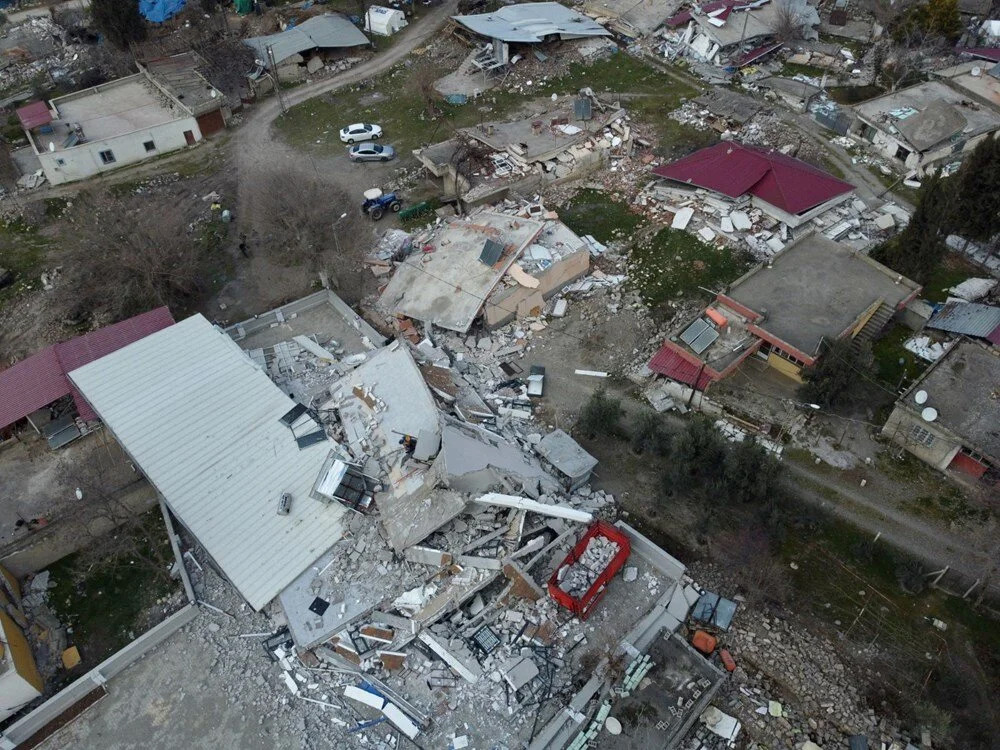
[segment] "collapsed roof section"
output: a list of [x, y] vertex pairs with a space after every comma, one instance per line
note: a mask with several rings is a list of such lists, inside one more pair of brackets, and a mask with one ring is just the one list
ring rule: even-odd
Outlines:
[[[489, 294], [514, 262], [542, 231], [544, 225], [540, 221], [484, 211], [466, 219], [453, 220], [437, 232], [431, 241], [424, 244], [421, 252], [412, 254], [400, 263], [380, 299], [380, 303], [394, 313], [462, 333], [468, 330]], [[489, 266], [480, 259], [488, 241], [501, 244], [503, 249], [497, 261]]]
[[[342, 535], [343, 506], [309, 498], [311, 487], [333, 444], [307, 413], [282, 421], [296, 406], [227, 336], [198, 314], [73, 371], [68, 375], [175, 514], [255, 610], [263, 607]], [[279, 499], [285, 492], [293, 498], [287, 515], [277, 513]], [[320, 439], [301, 447], [299, 439], [318, 432]]]
[[504, 6], [492, 13], [452, 16], [453, 20], [476, 34], [509, 43], [539, 43], [555, 37], [564, 40], [600, 36], [611, 36], [611, 32], [591, 19], [556, 2], [538, 2]]
[[802, 215], [821, 206], [826, 207], [833, 201], [846, 198], [854, 190], [854, 186], [800, 160], [770, 149], [746, 145], [733, 141], [725, 141], [653, 170], [654, 174], [678, 182], [717, 192], [732, 198], [749, 195], [764, 203], [763, 208], [771, 207], [793, 216]]
[[332, 49], [362, 46], [369, 44], [369, 40], [347, 17], [340, 14], [325, 14], [310, 18], [301, 24], [275, 34], [245, 39], [244, 43], [255, 51], [257, 60], [266, 67], [271, 67], [271, 56], [276, 65], [290, 57], [312, 49]]

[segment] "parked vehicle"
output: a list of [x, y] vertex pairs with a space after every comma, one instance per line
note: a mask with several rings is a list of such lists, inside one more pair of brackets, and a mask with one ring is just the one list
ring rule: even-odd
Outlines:
[[350, 147], [348, 151], [349, 158], [353, 161], [379, 161], [386, 162], [396, 157], [395, 149], [390, 145], [383, 145], [372, 142], [364, 142]]
[[340, 130], [340, 138], [342, 142], [348, 143], [352, 143], [379, 139], [383, 133], [382, 128], [375, 124], [358, 123], [347, 126]]
[[364, 192], [364, 201], [362, 205], [362, 212], [368, 215], [373, 221], [377, 221], [382, 218], [386, 211], [399, 212], [401, 207], [401, 200], [395, 192], [387, 194], [383, 194], [381, 190], [377, 188], [373, 188]]

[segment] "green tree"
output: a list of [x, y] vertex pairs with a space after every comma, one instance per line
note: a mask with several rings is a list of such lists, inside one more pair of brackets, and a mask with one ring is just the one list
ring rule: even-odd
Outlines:
[[714, 494], [724, 485], [724, 464], [728, 445], [709, 420], [702, 417], [696, 417], [685, 425], [684, 429], [673, 435], [664, 471], [664, 488], [668, 494], [696, 491], [706, 498]]
[[825, 349], [814, 365], [806, 368], [803, 372], [804, 383], [798, 390], [799, 397], [805, 401], [825, 407], [835, 405], [841, 401], [851, 385], [859, 375], [859, 357], [851, 339], [838, 339], [826, 345]]
[[632, 425], [631, 446], [633, 451], [640, 454], [644, 453], [659, 455], [663, 455], [669, 450], [670, 438], [665, 430], [661, 419], [658, 414], [650, 411], [642, 411]]
[[779, 475], [778, 465], [774, 458], [760, 445], [751, 439], [747, 439], [732, 446], [728, 452], [724, 461], [725, 491], [733, 502], [760, 504], [774, 499]]
[[924, 178], [918, 195], [917, 206], [911, 219], [903, 231], [871, 252], [873, 258], [911, 279], [923, 283], [939, 265], [946, 251], [944, 240], [952, 229], [954, 219], [952, 190], [936, 172]]
[[925, 5], [919, 6], [924, 10], [922, 27], [927, 35], [942, 37], [950, 41], [956, 40], [963, 30], [958, 7], [958, 0], [930, 0]]
[[130, 43], [142, 41], [145, 37], [147, 29], [144, 20], [139, 12], [138, 0], [92, 0], [90, 7], [91, 15], [94, 25], [107, 39], [114, 46], [119, 49], [127, 49]]
[[621, 404], [619, 400], [608, 396], [604, 388], [598, 388], [583, 407], [576, 425], [588, 439], [594, 439], [599, 434], [617, 436], [622, 432], [620, 422], [622, 414]]
[[952, 204], [955, 208], [951, 220], [956, 232], [972, 240], [987, 241], [1000, 232], [1000, 140], [988, 136], [966, 157], [960, 170], [952, 180], [953, 199]]

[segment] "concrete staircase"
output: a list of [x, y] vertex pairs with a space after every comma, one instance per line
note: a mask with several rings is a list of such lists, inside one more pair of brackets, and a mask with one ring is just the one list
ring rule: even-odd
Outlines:
[[864, 326], [853, 339], [855, 349], [859, 349], [862, 342], [872, 342], [885, 327], [893, 316], [895, 311], [891, 306], [883, 302]]

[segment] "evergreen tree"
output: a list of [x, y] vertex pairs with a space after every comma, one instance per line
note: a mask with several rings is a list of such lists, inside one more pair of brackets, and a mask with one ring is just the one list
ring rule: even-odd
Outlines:
[[138, 0], [92, 0], [90, 8], [92, 18], [94, 25], [106, 38], [112, 45], [119, 49], [127, 49], [130, 43], [142, 41], [146, 35], [146, 29], [145, 22], [139, 12]]
[[967, 156], [958, 174], [953, 178], [954, 204], [955, 209], [952, 219], [956, 232], [969, 239], [980, 241], [988, 241], [1000, 232], [1000, 140], [988, 136]]
[[803, 371], [804, 384], [798, 390], [799, 397], [805, 401], [825, 407], [837, 404], [841, 400], [857, 377], [860, 366], [859, 359], [850, 339], [839, 339], [828, 344], [817, 362]]
[[954, 218], [952, 190], [942, 179], [938, 172], [925, 177], [921, 186], [915, 211], [908, 224], [900, 233], [877, 248], [872, 253], [872, 257], [907, 277], [922, 284], [940, 263], [946, 251], [944, 240], [951, 230]]

